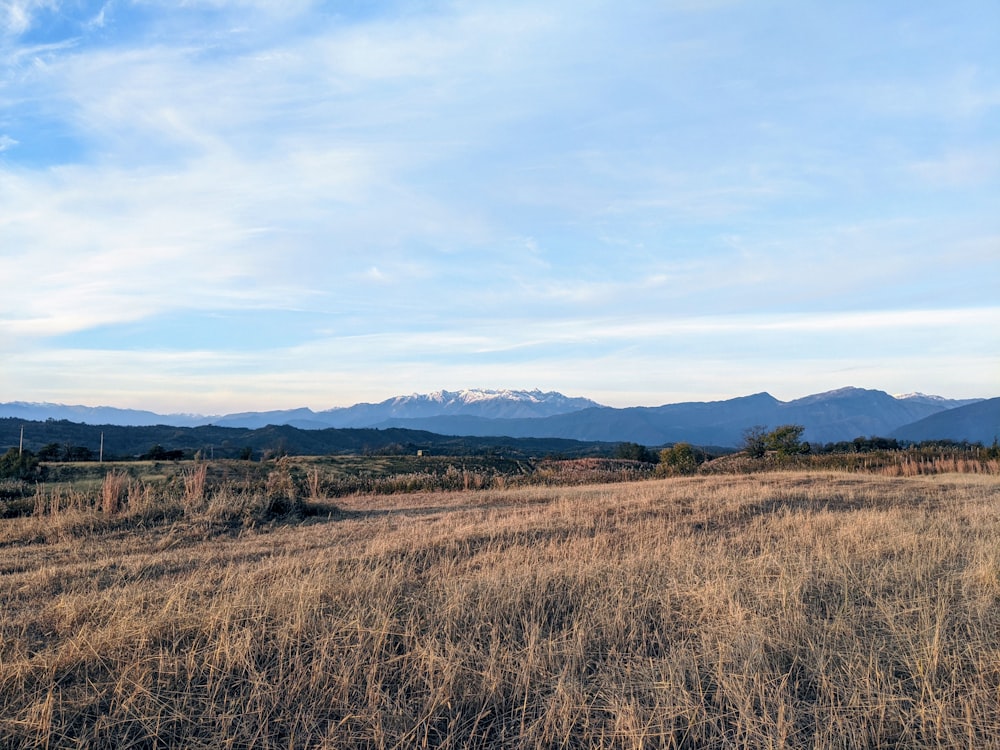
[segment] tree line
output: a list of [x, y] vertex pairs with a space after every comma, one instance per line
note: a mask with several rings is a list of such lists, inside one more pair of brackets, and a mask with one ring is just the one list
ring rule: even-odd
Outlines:
[[[893, 438], [871, 437], [859, 437], [849, 441], [813, 444], [802, 439], [806, 428], [797, 424], [785, 424], [772, 429], [759, 425], [746, 429], [738, 451], [753, 459], [763, 459], [770, 455], [782, 458], [797, 456], [832, 454], [868, 454], [878, 452], [905, 452], [936, 455], [942, 452], [971, 454], [975, 458], [986, 460], [1000, 459], [1000, 445], [995, 439], [991, 446], [985, 448], [982, 444], [943, 439], [924, 441], [917, 443], [899, 441]], [[637, 443], [626, 442], [620, 444], [614, 454], [615, 458], [640, 461], [658, 465], [659, 473], [665, 475], [688, 475], [696, 473], [700, 465], [723, 454], [680, 441], [657, 452]]]

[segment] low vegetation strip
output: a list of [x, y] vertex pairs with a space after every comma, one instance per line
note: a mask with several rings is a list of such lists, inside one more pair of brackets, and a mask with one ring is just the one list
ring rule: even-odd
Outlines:
[[[59, 515], [64, 510], [98, 510], [107, 515], [142, 516], [145, 522], [175, 518], [179, 513], [191, 517], [236, 520], [260, 516], [255, 512], [278, 482], [290, 507], [301, 509], [300, 499], [336, 498], [356, 494], [391, 494], [438, 491], [496, 489], [529, 485], [562, 485], [634, 480], [655, 476], [656, 464], [636, 460], [603, 458], [527, 460], [488, 456], [329, 456], [321, 457], [287, 457], [261, 462], [226, 460], [211, 461], [31, 462], [27, 477], [0, 480], [0, 518], [29, 515]], [[246, 511], [232, 515], [238, 507]]]
[[224, 530], [194, 513], [150, 526], [136, 514], [113, 526], [81, 521], [101, 514], [72, 510], [0, 521], [0, 746], [12, 749], [45, 747], [324, 748], [590, 748], [997, 747], [1000, 725], [1000, 478], [984, 474], [893, 478], [833, 472], [782, 472], [741, 476], [705, 476], [627, 483], [343, 497], [334, 506], [307, 499], [294, 523], [262, 523]]
[[[716, 453], [681, 442], [656, 452], [636, 443], [619, 443], [612, 457], [567, 458], [563, 455], [534, 458], [488, 454], [436, 456], [418, 454], [297, 456], [284, 456], [261, 461], [166, 458], [167, 451], [152, 451], [161, 458], [123, 461], [93, 461], [44, 460], [27, 450], [12, 448], [0, 457], [0, 518], [57, 511], [61, 506], [110, 508], [116, 513], [134, 513], [138, 507], [149, 509], [176, 507], [182, 498], [184, 510], [200, 512], [199, 501], [207, 501], [217, 509], [233, 506], [234, 499], [252, 506], [272, 475], [279, 475], [297, 497], [339, 497], [353, 494], [495, 489], [535, 485], [565, 485], [636, 480], [655, 477], [812, 470], [865, 472], [897, 477], [951, 473], [1000, 474], [1000, 447], [946, 442], [901, 448], [876, 447], [888, 442], [876, 438], [853, 441], [851, 450], [813, 453], [807, 446], [794, 440], [798, 426], [787, 426], [770, 433], [779, 435], [771, 449], [768, 441], [736, 453]], [[118, 476], [121, 500], [108, 507], [106, 484]], [[193, 493], [188, 485], [199, 471], [198, 491]]]

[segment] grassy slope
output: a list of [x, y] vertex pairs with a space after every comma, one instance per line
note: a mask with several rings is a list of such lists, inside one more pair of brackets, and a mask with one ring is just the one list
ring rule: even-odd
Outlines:
[[784, 473], [666, 480], [626, 484], [342, 498], [331, 519], [313, 517], [300, 524], [242, 528], [189, 519], [148, 529], [94, 524], [84, 512], [0, 522], [0, 747], [56, 747], [546, 747], [997, 747], [1000, 734], [1000, 479], [994, 476], [950, 475], [893, 479], [833, 473]]

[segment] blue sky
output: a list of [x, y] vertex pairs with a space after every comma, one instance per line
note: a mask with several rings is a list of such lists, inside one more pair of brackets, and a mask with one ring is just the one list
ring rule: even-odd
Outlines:
[[619, 406], [726, 398], [766, 390], [783, 400], [847, 385], [960, 397], [1000, 395], [1000, 6], [984, 2], [791, 2], [773, 1], [332, 2], [245, 0], [0, 0], [0, 398], [213, 413], [301, 406], [325, 408], [444, 388], [543, 388]]

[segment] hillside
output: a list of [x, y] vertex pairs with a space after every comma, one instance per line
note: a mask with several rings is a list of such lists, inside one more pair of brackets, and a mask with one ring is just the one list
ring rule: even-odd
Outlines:
[[988, 444], [1000, 439], [1000, 398], [994, 398], [941, 412], [936, 413], [894, 431], [889, 435], [898, 439], [918, 442], [924, 440], [947, 439]]
[[456, 455], [495, 453], [533, 457], [557, 454], [574, 457], [612, 455], [614, 444], [579, 441], [557, 438], [457, 437], [400, 428], [370, 429], [301, 429], [287, 425], [272, 425], [257, 429], [210, 426], [197, 427], [90, 425], [61, 421], [30, 422], [7, 418], [0, 420], [0, 452], [19, 444], [23, 427], [24, 448], [37, 452], [46, 445], [79, 446], [90, 450], [96, 458], [103, 439], [105, 457], [135, 457], [157, 446], [167, 450], [201, 451], [203, 455], [219, 458], [237, 458], [249, 447], [254, 457], [265, 455], [312, 455], [378, 453], [415, 453], [418, 449], [428, 453]]
[[635, 407], [620, 409], [597, 407], [539, 419], [493, 420], [457, 416], [386, 420], [379, 425], [472, 435], [510, 435], [520, 437], [554, 436], [587, 441], [633, 441], [648, 445], [659, 445], [681, 441], [704, 445], [738, 446], [747, 428], [757, 425], [774, 427], [783, 424], [800, 424], [806, 428], [804, 440], [821, 443], [853, 440], [860, 436], [887, 435], [902, 426], [946, 409], [949, 402], [896, 398], [882, 391], [856, 388], [846, 388], [783, 402], [766, 393], [713, 402], [691, 402], [652, 407]]

